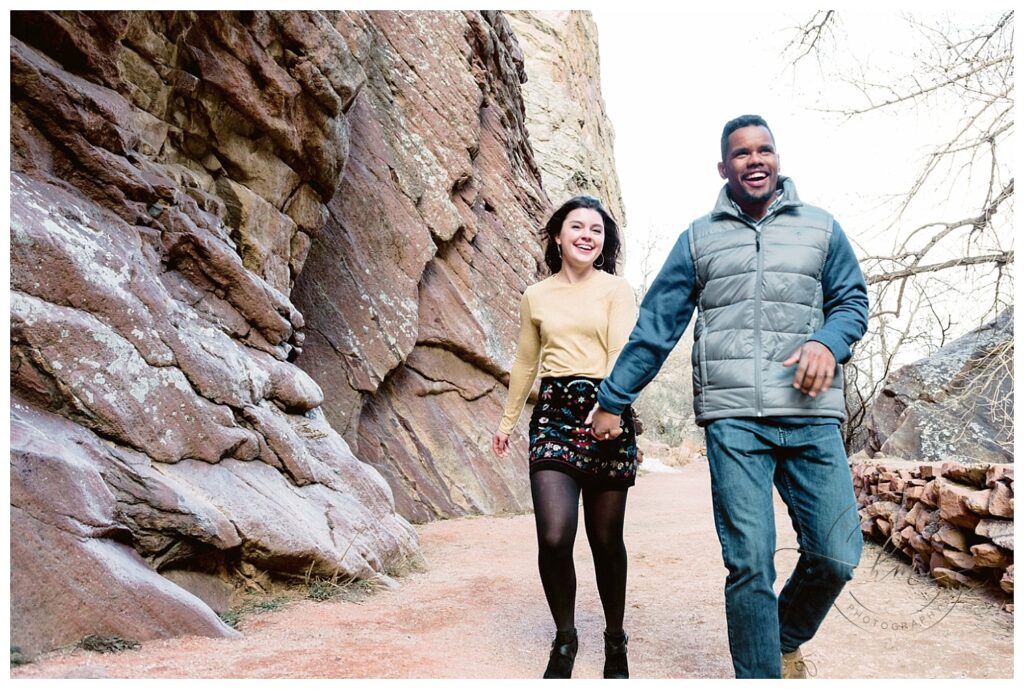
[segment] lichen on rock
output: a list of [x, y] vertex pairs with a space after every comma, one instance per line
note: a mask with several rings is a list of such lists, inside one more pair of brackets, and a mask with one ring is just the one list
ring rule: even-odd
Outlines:
[[[184, 585], [211, 576], [231, 586], [239, 569], [256, 568], [282, 580], [307, 575], [386, 577], [391, 563], [418, 553], [415, 532], [394, 510], [392, 491], [377, 471], [357, 459], [318, 410], [324, 391], [291, 361], [301, 349], [305, 320], [289, 295], [347, 161], [349, 111], [366, 78], [334, 24], [341, 14], [267, 12], [15, 12], [12, 18], [11, 326], [12, 334], [12, 528], [18, 536], [12, 559], [12, 640], [28, 657], [94, 632], [142, 640], [184, 633], [235, 636], [201, 600], [159, 574], [166, 570]], [[198, 589], [224, 593], [208, 582]]]
[[887, 377], [871, 408], [868, 420], [870, 450], [887, 456], [930, 461], [945, 459], [977, 464], [1013, 462], [1013, 308], [1003, 312], [993, 321], [955, 340], [930, 356], [896, 370]]
[[233, 585], [249, 580], [349, 577], [387, 579], [397, 564], [419, 555], [411, 519], [523, 510], [529, 506], [524, 466], [491, 459], [487, 443], [500, 414], [515, 344], [519, 294], [541, 275], [539, 228], [551, 208], [531, 141], [522, 92], [526, 58], [502, 12], [230, 11], [13, 12], [11, 47], [11, 288], [12, 550], [12, 642], [28, 657], [94, 633], [143, 640], [182, 633], [234, 636], [211, 610], [223, 610]]

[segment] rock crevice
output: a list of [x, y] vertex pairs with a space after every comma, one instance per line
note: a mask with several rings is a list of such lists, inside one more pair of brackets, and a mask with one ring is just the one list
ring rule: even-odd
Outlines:
[[[11, 116], [12, 532], [12, 644], [28, 657], [98, 632], [142, 640], [183, 633], [235, 636], [212, 612], [226, 610], [232, 586], [307, 576], [383, 577], [419, 552], [409, 521], [529, 508], [525, 467], [491, 459], [488, 441], [500, 415], [517, 332], [519, 296], [543, 266], [537, 229], [550, 211], [521, 89], [530, 63], [502, 12], [80, 11], [12, 13]], [[75, 614], [70, 614], [48, 591], [69, 591]]]
[[[324, 391], [291, 362], [303, 348], [305, 320], [290, 296], [348, 159], [348, 114], [367, 79], [342, 33], [349, 14], [307, 12], [14, 12], [11, 43], [12, 531], [20, 536], [12, 554], [12, 642], [28, 657], [95, 632], [144, 639], [186, 633], [234, 636], [205, 603], [177, 585], [211, 573], [230, 589], [238, 570], [287, 579], [308, 571], [326, 576], [385, 577], [390, 564], [417, 555], [416, 537], [406, 521], [395, 514], [392, 492], [376, 470], [357, 460], [318, 410]], [[41, 456], [51, 470], [91, 477], [70, 494], [40, 475]], [[74, 591], [74, 615], [40, 602], [43, 591]], [[80, 520], [68, 505], [93, 505], [101, 512]], [[224, 588], [206, 579], [198, 589], [214, 591], [220, 608]], [[175, 568], [174, 582], [156, 573]]]
[[[465, 12], [394, 15], [374, 12], [359, 56], [368, 80], [351, 111], [351, 158], [361, 163], [347, 166], [338, 193], [329, 205], [330, 220], [313, 241], [307, 265], [295, 288], [296, 300], [309, 322], [309, 337], [298, 362], [325, 390], [324, 412], [362, 457], [380, 469], [395, 491], [398, 512], [415, 521], [472, 513], [517, 510], [530, 505], [525, 472], [491, 458], [488, 440], [499, 420], [518, 333], [518, 301], [526, 286], [543, 277], [540, 229], [551, 210], [550, 187], [562, 198], [573, 174], [601, 182], [571, 188], [572, 193], [601, 191], [621, 222], [622, 209], [611, 151], [611, 132], [600, 96], [595, 26], [586, 12], [540, 13], [537, 20], [556, 37], [540, 50], [534, 38], [520, 33], [520, 13]], [[578, 69], [553, 92], [552, 61], [575, 64]], [[530, 93], [534, 76], [550, 90]], [[569, 114], [576, 112], [586, 121], [582, 129]], [[537, 133], [557, 133], [557, 145]]]

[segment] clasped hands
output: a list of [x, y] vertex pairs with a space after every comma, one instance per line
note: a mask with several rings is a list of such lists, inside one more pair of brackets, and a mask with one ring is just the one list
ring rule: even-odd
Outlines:
[[598, 440], [608, 440], [617, 438], [623, 431], [621, 420], [621, 416], [602, 409], [596, 402], [585, 420], [585, 424], [591, 426], [591, 435]]
[[[834, 378], [836, 361], [834, 356], [827, 346], [817, 341], [807, 341], [796, 352], [781, 364], [788, 367], [798, 363], [793, 380], [793, 387], [814, 398], [821, 392], [828, 389]], [[604, 410], [595, 404], [584, 423], [591, 426], [591, 433], [597, 440], [608, 440], [617, 438], [622, 432], [621, 416]]]

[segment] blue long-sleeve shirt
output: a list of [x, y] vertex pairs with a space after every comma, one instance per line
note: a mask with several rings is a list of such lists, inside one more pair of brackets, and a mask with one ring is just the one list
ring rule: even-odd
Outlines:
[[[618, 414], [633, 401], [657, 373], [685, 330], [697, 305], [696, 269], [691, 252], [687, 230], [681, 234], [660, 272], [651, 285], [640, 307], [638, 320], [612, 371], [599, 387], [597, 400], [603, 410]], [[839, 364], [849, 361], [852, 345], [862, 337], [867, 328], [868, 308], [867, 288], [861, 269], [849, 241], [838, 222], [833, 221], [833, 228], [821, 277], [824, 321], [823, 326], [808, 338], [827, 346]], [[786, 424], [839, 423], [839, 418], [805, 416], [801, 417], [774, 417], [773, 421]]]

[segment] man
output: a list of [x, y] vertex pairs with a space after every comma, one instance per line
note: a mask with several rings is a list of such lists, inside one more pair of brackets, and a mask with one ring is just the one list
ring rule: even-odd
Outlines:
[[[620, 413], [655, 375], [697, 310], [692, 358], [695, 418], [705, 429], [716, 528], [728, 573], [724, 589], [730, 648], [737, 678], [806, 676], [799, 647], [813, 636], [859, 561], [862, 539], [847, 458], [838, 427], [845, 414], [841, 366], [866, 330], [868, 302], [865, 281], [847, 238], [828, 212], [801, 202], [791, 179], [779, 176], [779, 158], [772, 133], [762, 117], [747, 114], [724, 125], [718, 173], [727, 181], [712, 212], [698, 219], [683, 232], [642, 303], [639, 319], [610, 376], [600, 385], [591, 431], [599, 438], [618, 436]], [[778, 598], [773, 594], [775, 541], [772, 483], [786, 503], [800, 545], [800, 559]]]

